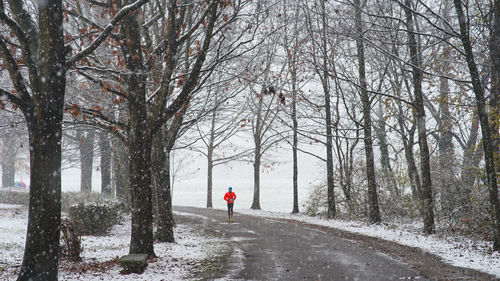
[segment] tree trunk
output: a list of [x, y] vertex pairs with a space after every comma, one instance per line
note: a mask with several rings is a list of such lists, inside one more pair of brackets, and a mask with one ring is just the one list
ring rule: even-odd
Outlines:
[[254, 190], [253, 201], [251, 207], [251, 209], [256, 209], [260, 210], [261, 209], [260, 204], [260, 166], [261, 162], [260, 141], [258, 146], [256, 141], [254, 160], [253, 168], [254, 166]]
[[[464, 205], [464, 191], [461, 185], [457, 183], [455, 176], [455, 155], [453, 143], [453, 121], [449, 106], [450, 98], [450, 88], [448, 79], [444, 77], [448, 75], [450, 71], [451, 49], [448, 42], [442, 43], [442, 63], [439, 71], [443, 76], [439, 78], [440, 89], [439, 108], [439, 118], [438, 122], [439, 130], [438, 148], [439, 154], [439, 170], [436, 178], [437, 182], [437, 186], [441, 189], [441, 207], [445, 213], [450, 213], [458, 207]], [[445, 21], [443, 28], [448, 32], [450, 31], [446, 24], [450, 21], [450, 0], [444, 0], [443, 18]], [[443, 38], [446, 38], [444, 31]]]
[[91, 130], [80, 132], [78, 132], [80, 144], [79, 142], [80, 154], [81, 178], [80, 191], [83, 193], [90, 193], [92, 190], [92, 176], [93, 168], [94, 146], [95, 132], [92, 128]]
[[112, 184], [115, 196], [123, 200], [129, 204], [131, 200], [130, 199], [130, 188], [128, 172], [129, 170], [129, 162], [128, 151], [120, 140], [113, 138], [112, 143], [113, 148], [112, 149]]
[[127, 136], [129, 156], [129, 180], [132, 206], [131, 210], [132, 216], [132, 223], [130, 249], [130, 254], [142, 253], [151, 256], [155, 256], [154, 250], [153, 239], [152, 193], [151, 153], [153, 140], [152, 137], [154, 133], [147, 125], [148, 116], [146, 96], [146, 81], [147, 76], [143, 62], [143, 50], [141, 44], [140, 29], [137, 12], [124, 17], [121, 32], [124, 39], [127, 44], [121, 44], [121, 49], [126, 62], [127, 69], [129, 72], [126, 79], [128, 82], [128, 123]]
[[[215, 136], [215, 129], [216, 113], [216, 109], [212, 114], [211, 128], [210, 133], [210, 137], [208, 145], [207, 154], [207, 208], [211, 208], [213, 207], [212, 203], [213, 181], [213, 167], [214, 169], [213, 160], [213, 156]], [[216, 97], [216, 103], [217, 101], [217, 95]]]
[[206, 207], [208, 208], [212, 208], [213, 206], [212, 202], [213, 190], [213, 151], [214, 150], [209, 147], [207, 158], [207, 203]]
[[292, 74], [292, 110], [291, 115], [293, 127], [293, 144], [292, 148], [293, 152], [293, 206], [292, 213], [294, 214], [299, 213], [298, 194], [298, 128], [296, 102], [297, 104], [297, 97], [296, 82], [297, 80], [295, 68]]
[[130, 160], [129, 165], [129, 179], [131, 195], [132, 209], [132, 224], [130, 250], [130, 254], [140, 253], [147, 254], [154, 257], [153, 238], [152, 205], [151, 158], [152, 139], [146, 131], [145, 121], [147, 117], [145, 94], [145, 78], [143, 74], [135, 74], [139, 72], [137, 71], [130, 75], [129, 82], [129, 129], [127, 133], [128, 138], [128, 148]]
[[[452, 130], [453, 126], [453, 122], [449, 106], [449, 84], [447, 79], [441, 76], [440, 81], [440, 89], [439, 110], [440, 114], [439, 127], [439, 138], [438, 142], [439, 160], [439, 169], [437, 179], [438, 183], [437, 183], [441, 190], [441, 203], [444, 213], [451, 213], [456, 207], [461, 205], [463, 202], [462, 198], [464, 193], [456, 182], [454, 168], [455, 162], [453, 142], [453, 135]], [[449, 50], [443, 53], [444, 60], [443, 69], [443, 75], [448, 67]]]
[[62, 23], [62, 1], [49, 0], [38, 3], [40, 36], [40, 48], [38, 53], [43, 55], [43, 60], [38, 61], [38, 69], [41, 79], [37, 77], [31, 77], [39, 81], [38, 88], [33, 89], [33, 105], [27, 107], [24, 113], [28, 125], [30, 146], [30, 183], [29, 206], [27, 233], [23, 260], [18, 279], [19, 281], [42, 280], [52, 281], [58, 279], [58, 269], [61, 211], [61, 145], [63, 112], [66, 78], [66, 72], [64, 68], [65, 56]]
[[381, 170], [383, 174], [388, 180], [390, 184], [389, 190], [392, 198], [400, 198], [400, 193], [396, 179], [390, 163], [389, 146], [387, 140], [386, 123], [384, 119], [382, 107], [380, 105], [378, 115], [378, 119], [376, 122], [376, 126], [374, 126], [376, 138], [378, 139], [379, 146], [380, 152], [380, 158]]
[[104, 196], [109, 197], [113, 197], [111, 185], [111, 149], [108, 134], [103, 132], [100, 135], [100, 143], [99, 141], [100, 149], [100, 159], [101, 181], [101, 192]]
[[477, 140], [479, 136], [479, 120], [477, 116], [477, 109], [473, 114], [469, 133], [469, 137], [463, 149], [464, 151], [463, 160], [461, 170], [461, 175], [460, 179], [461, 189], [469, 193], [471, 191], [478, 174], [479, 167], [482, 156], [482, 151], [481, 146], [477, 145]]
[[495, 177], [494, 172], [496, 175], [495, 182], [490, 182], [490, 200], [492, 207], [492, 218], [494, 231], [494, 247], [496, 250], [500, 250], [500, 204], [498, 196], [498, 186], [496, 187], [493, 185], [498, 182], [498, 177], [500, 174], [500, 0], [495, 0], [493, 5], [494, 9], [494, 21], [490, 44], [491, 59], [493, 63], [492, 70], [491, 95], [490, 100], [490, 114], [491, 132], [493, 160], [493, 164], [495, 166], [490, 177]]
[[264, 96], [263, 93], [264, 89], [262, 89], [261, 95], [258, 102], [257, 106], [256, 123], [254, 131], [254, 161], [253, 165], [254, 179], [254, 192], [252, 206], [251, 204], [251, 209], [260, 209], [260, 176], [261, 152], [262, 146], [261, 132], [263, 124], [262, 115], [263, 100]]
[[131, 157], [130, 162], [130, 180], [132, 207], [132, 224], [130, 250], [130, 254], [143, 253], [154, 257], [153, 238], [152, 209], [151, 171], [151, 166], [150, 159], [152, 142], [135, 138], [129, 142], [129, 152]]
[[430, 234], [435, 232], [434, 219], [432, 185], [430, 169], [430, 155], [427, 140], [427, 133], [425, 121], [425, 110], [422, 89], [422, 84], [423, 74], [421, 68], [421, 61], [414, 29], [413, 14], [410, 8], [411, 6], [410, 0], [406, 0], [405, 3], [406, 24], [408, 29], [408, 37], [410, 53], [412, 64], [413, 80], [417, 126], [417, 130], [420, 150], [420, 161], [422, 181], [422, 210], [424, 218], [424, 234]]
[[13, 162], [8, 162], [6, 161], [1, 164], [2, 168], [2, 187], [13, 187], [15, 182], [15, 166]]
[[372, 138], [371, 106], [370, 99], [367, 91], [367, 87], [365, 69], [365, 64], [364, 45], [362, 36], [363, 32], [362, 23], [360, 1], [358, 0], [354, 0], [356, 24], [356, 40], [360, 85], [360, 91], [363, 108], [363, 125], [366, 162], [366, 168], [368, 187], [368, 201], [369, 207], [368, 212], [370, 223], [379, 223], [381, 220], [378, 203], [378, 199], [376, 182], [374, 158]]
[[[500, 250], [500, 208], [498, 194], [497, 178], [495, 164], [495, 153], [496, 147], [494, 143], [498, 132], [492, 132], [486, 107], [486, 102], [484, 89], [481, 83], [480, 76], [474, 57], [467, 24], [464, 14], [461, 1], [459, 0], [454, 0], [454, 3], [460, 27], [460, 38], [463, 44], [465, 55], [472, 81], [473, 90], [476, 98], [477, 110], [480, 123], [483, 140], [483, 146], [490, 201], [490, 205], [493, 234], [493, 250]], [[498, 1], [496, 1], [495, 16], [496, 20], [494, 32], [498, 35], [500, 27], [498, 22], [499, 10]], [[497, 93], [498, 89], [492, 89], [492, 93]], [[496, 82], [497, 77], [495, 73], [494, 78]]]
[[162, 133], [157, 134], [154, 138], [152, 158], [153, 172], [153, 180], [155, 189], [156, 201], [156, 220], [157, 226], [156, 239], [161, 242], [175, 242], [173, 231], [173, 218], [171, 209], [170, 186], [170, 172], [168, 162], [169, 153], [165, 153], [166, 149], [164, 138], [165, 136], [164, 127], [162, 127]]
[[324, 2], [321, 0], [322, 12], [322, 30], [323, 34], [322, 39], [323, 61], [321, 77], [325, 103], [326, 143], [326, 152], [327, 184], [327, 217], [332, 220], [336, 214], [335, 198], [334, 177], [333, 152], [332, 127], [331, 104], [331, 98], [328, 83], [328, 79], [329, 75], [328, 70], [328, 63], [326, 54], [328, 53], [327, 48], [327, 36], [326, 11]]
[[17, 151], [15, 141], [15, 136], [10, 134], [3, 137], [3, 142], [4, 146], [3, 148], [2, 155], [0, 155], [0, 164], [2, 167], [2, 187], [13, 187], [15, 182], [15, 173], [16, 151]]

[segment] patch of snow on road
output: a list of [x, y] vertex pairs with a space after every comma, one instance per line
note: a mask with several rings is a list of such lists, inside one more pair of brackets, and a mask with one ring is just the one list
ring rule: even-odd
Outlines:
[[495, 252], [491, 253], [492, 246], [492, 242], [486, 241], [478, 242], [465, 238], [455, 237], [455, 241], [441, 239], [436, 235], [430, 235], [426, 236], [420, 233], [418, 228], [410, 226], [389, 225], [374, 225], [356, 221], [327, 220], [316, 217], [311, 217], [301, 214], [294, 214], [245, 209], [239, 209], [237, 213], [273, 219], [287, 219], [292, 220], [339, 229], [351, 232], [395, 242], [405, 246], [416, 247], [440, 257], [446, 262], [455, 266], [474, 269], [500, 277], [500, 252]]

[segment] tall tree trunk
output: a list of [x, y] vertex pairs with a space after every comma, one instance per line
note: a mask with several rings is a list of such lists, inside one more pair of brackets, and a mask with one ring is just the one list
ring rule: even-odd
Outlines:
[[32, 78], [39, 81], [38, 87], [33, 89], [33, 105], [25, 109], [24, 114], [28, 124], [30, 148], [30, 183], [29, 206], [27, 233], [23, 260], [18, 279], [19, 281], [38, 280], [54, 281], [58, 279], [58, 269], [61, 211], [61, 150], [62, 124], [66, 77], [66, 72], [64, 66], [65, 58], [62, 22], [62, 1], [48, 0], [38, 3], [40, 38], [40, 48], [38, 54], [43, 54], [43, 58], [38, 63], [39, 76], [46, 79]]
[[[440, 114], [439, 127], [439, 138], [438, 142], [439, 160], [439, 173], [436, 178], [441, 189], [441, 201], [443, 210], [447, 213], [452, 211], [463, 202], [460, 198], [464, 195], [459, 185], [456, 184], [454, 168], [455, 162], [455, 156], [453, 144], [453, 134], [452, 130], [453, 126], [453, 122], [449, 106], [449, 84], [447, 79], [441, 76], [440, 81], [440, 89], [439, 110]], [[444, 60], [443, 71], [445, 71], [448, 67], [449, 50], [443, 53]]]
[[[216, 109], [212, 114], [211, 126], [210, 133], [210, 137], [208, 145], [207, 154], [207, 208], [211, 208], [213, 207], [212, 203], [213, 189], [213, 170], [214, 166], [213, 161], [213, 157], [215, 137]], [[217, 93], [216, 95], [216, 103], [217, 101]]]
[[411, 4], [410, 0], [405, 0], [405, 5], [406, 23], [408, 30], [408, 37], [411, 60], [412, 64], [413, 80], [417, 125], [417, 129], [420, 152], [420, 159], [422, 182], [422, 204], [424, 220], [424, 233], [429, 234], [434, 233], [435, 229], [434, 222], [434, 218], [432, 186], [430, 167], [430, 155], [427, 140], [427, 133], [425, 119], [425, 110], [422, 89], [423, 74], [421, 68], [421, 61], [415, 31], [413, 19], [413, 14], [410, 8]]
[[376, 137], [378, 140], [380, 152], [380, 158], [381, 170], [384, 176], [387, 178], [390, 185], [389, 190], [393, 198], [400, 198], [400, 193], [396, 179], [390, 163], [389, 146], [387, 140], [386, 123], [384, 119], [383, 109], [379, 105], [378, 114], [378, 119], [374, 128]]
[[163, 126], [161, 133], [157, 134], [154, 138], [152, 158], [153, 171], [153, 180], [155, 189], [156, 201], [156, 218], [157, 226], [156, 239], [161, 242], [175, 242], [173, 231], [173, 218], [171, 209], [170, 186], [170, 172], [168, 164], [170, 160], [166, 158], [171, 154], [166, 153], [167, 148], [164, 139], [166, 134], [165, 131], [165, 126]]
[[497, 175], [500, 175], [500, 113], [500, 0], [495, 0], [493, 6], [494, 10], [493, 25], [492, 33], [490, 37], [490, 53], [492, 64], [492, 71], [491, 69], [492, 77], [491, 86], [490, 109], [490, 119], [494, 153], [495, 161], [495, 165]]
[[207, 158], [207, 203], [206, 207], [208, 208], [212, 208], [213, 206], [212, 202], [213, 192], [213, 170], [214, 166], [213, 165], [213, 148], [209, 148]]
[[261, 152], [260, 141], [256, 141], [255, 143], [256, 143], [253, 168], [254, 168], [254, 190], [253, 201], [251, 207], [251, 209], [256, 209], [260, 210], [261, 209], [260, 204], [260, 172], [261, 156]]
[[92, 129], [85, 131], [78, 131], [79, 138], [80, 160], [81, 172], [80, 191], [83, 193], [90, 193], [92, 190], [92, 175], [93, 169], [94, 147], [95, 131]]
[[[405, 158], [407, 165], [407, 169], [410, 181], [410, 185], [412, 190], [412, 196], [420, 201], [421, 195], [421, 183], [420, 178], [415, 160], [415, 157], [413, 151], [414, 141], [414, 137], [415, 125], [413, 125], [411, 129], [404, 135], [402, 137]], [[398, 120], [398, 124], [400, 128], [401, 132], [406, 132], [402, 112], [401, 106], [399, 106]]]
[[[498, 178], [500, 174], [500, 0], [495, 0], [493, 5], [494, 9], [494, 19], [493, 30], [491, 36], [490, 47], [491, 59], [493, 63], [492, 70], [491, 95], [490, 100], [490, 116], [492, 145], [494, 170], [496, 174], [496, 178], [495, 182], [490, 182], [490, 200], [492, 207], [492, 217], [494, 232], [494, 247], [496, 250], [500, 250], [500, 204], [498, 196], [498, 185], [495, 189], [494, 184], [498, 182]], [[495, 175], [491, 174], [492, 178]]]
[[376, 182], [374, 158], [372, 138], [371, 104], [370, 99], [368, 94], [367, 87], [365, 69], [365, 59], [363, 37], [363, 33], [360, 0], [354, 0], [356, 24], [356, 40], [359, 74], [361, 99], [363, 107], [363, 126], [366, 163], [366, 171], [368, 186], [368, 202], [369, 208], [368, 212], [370, 223], [379, 223], [381, 220], [378, 203], [378, 199]]
[[[492, 132], [487, 111], [484, 89], [481, 83], [479, 72], [476, 65], [470, 40], [468, 26], [464, 14], [462, 4], [460, 0], [454, 0], [454, 3], [460, 27], [460, 38], [463, 44], [465, 55], [472, 81], [473, 90], [476, 98], [477, 110], [480, 123], [483, 140], [483, 146], [490, 201], [491, 209], [490, 207], [493, 232], [493, 250], [500, 250], [500, 208], [498, 194], [497, 178], [495, 164], [495, 146], [494, 141], [498, 132]], [[495, 1], [496, 5], [495, 12], [495, 18], [497, 23], [500, 12], [498, 10], [499, 8], [498, 1]], [[496, 23], [495, 25], [495, 34], [498, 34], [500, 26]], [[492, 89], [492, 93], [497, 93], [498, 89]], [[497, 77], [495, 73], [494, 78], [496, 82]]]
[[321, 16], [322, 24], [322, 46], [321, 46], [323, 54], [322, 68], [319, 72], [322, 82], [323, 92], [324, 92], [326, 128], [326, 152], [327, 184], [327, 217], [331, 219], [335, 218], [336, 212], [335, 198], [334, 177], [333, 152], [332, 126], [331, 105], [331, 96], [328, 82], [329, 72], [328, 74], [327, 47], [327, 34], [326, 11], [324, 1], [321, 1], [322, 12]]
[[[130, 163], [129, 167], [131, 196], [132, 204], [132, 224], [130, 250], [130, 254], [139, 253], [147, 254], [154, 257], [153, 238], [152, 203], [151, 168], [151, 151], [152, 143], [149, 139], [144, 139], [144, 134], [139, 133], [136, 135], [129, 135], [129, 145]], [[135, 129], [138, 131], [142, 131], [142, 129]]]
[[299, 213], [298, 194], [298, 132], [297, 111], [296, 107], [297, 101], [297, 89], [296, 91], [297, 76], [296, 71], [292, 71], [292, 110], [291, 114], [293, 129], [293, 144], [292, 148], [293, 154], [293, 205], [292, 214]]
[[253, 201], [250, 209], [260, 209], [260, 178], [261, 152], [262, 146], [261, 132], [263, 124], [262, 115], [263, 100], [264, 96], [263, 91], [266, 89], [262, 89], [257, 106], [256, 123], [254, 131], [254, 161], [253, 165], [254, 181], [254, 190]]
[[15, 182], [15, 167], [14, 162], [10, 162], [6, 161], [2, 163], [1, 162], [2, 170], [2, 187], [13, 187]]
[[167, 242], [175, 242], [173, 231], [175, 224], [172, 211], [172, 193], [170, 169], [170, 154], [178, 137], [178, 134], [182, 125], [184, 115], [189, 107], [189, 100], [187, 100], [183, 108], [178, 113], [169, 126], [163, 125], [160, 133], [155, 136], [155, 142], [154, 146], [156, 151], [152, 156], [157, 158], [152, 160], [154, 167], [153, 174], [155, 183], [157, 214], [157, 222], [158, 228], [156, 234], [158, 241]]
[[476, 109], [472, 115], [472, 121], [469, 132], [469, 137], [463, 148], [464, 152], [462, 165], [461, 170], [461, 175], [460, 179], [461, 189], [467, 192], [471, 191], [478, 174], [478, 168], [480, 164], [480, 160], [482, 159], [482, 151], [481, 146], [477, 145], [477, 140], [479, 136], [479, 120], [477, 116], [477, 111]]
[[141, 30], [137, 13], [126, 15], [123, 21], [122, 35], [127, 44], [120, 45], [129, 73], [127, 78], [128, 84], [128, 114], [129, 120], [127, 132], [128, 149], [130, 158], [129, 167], [129, 178], [132, 208], [131, 207], [132, 219], [130, 250], [130, 254], [141, 253], [151, 256], [155, 256], [154, 250], [153, 239], [152, 196], [152, 182], [151, 163], [152, 137], [155, 132], [149, 131], [147, 124], [148, 116], [146, 96], [146, 90], [147, 76], [143, 62], [143, 52], [141, 38], [139, 35]]
[[130, 188], [128, 172], [129, 170], [129, 162], [128, 151], [122, 142], [116, 138], [112, 138], [112, 184], [114, 193], [116, 197], [121, 199], [130, 204]]
[[101, 193], [109, 198], [113, 196], [111, 185], [111, 148], [109, 138], [107, 133], [101, 131], [99, 140], [100, 154], [100, 159], [101, 181]]
[[[437, 178], [437, 185], [441, 190], [441, 205], [445, 213], [451, 213], [457, 206], [461, 206], [463, 202], [464, 193], [461, 187], [457, 182], [455, 176], [455, 155], [453, 143], [453, 121], [451, 112], [449, 107], [450, 97], [450, 88], [448, 79], [444, 76], [448, 75], [450, 70], [451, 52], [451, 48], [446, 41], [442, 45], [442, 63], [439, 71], [443, 75], [439, 79], [440, 88], [439, 109], [439, 121], [438, 119], [439, 131], [438, 147], [439, 153], [439, 169]], [[448, 31], [447, 24], [450, 20], [450, 0], [445, 0], [444, 3], [443, 15], [445, 30]], [[445, 38], [445, 33], [442, 37]]]

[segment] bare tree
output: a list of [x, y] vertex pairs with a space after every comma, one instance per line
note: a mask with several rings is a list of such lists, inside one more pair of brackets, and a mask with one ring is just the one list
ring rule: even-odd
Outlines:
[[[470, 39], [468, 22], [464, 13], [463, 4], [458, 0], [454, 0], [455, 9], [457, 13], [460, 30], [460, 39], [463, 45], [465, 59], [467, 63], [472, 81], [473, 90], [476, 98], [476, 103], [483, 141], [483, 145], [486, 168], [486, 172], [491, 208], [491, 215], [493, 227], [493, 247], [496, 251], [500, 249], [500, 205], [498, 197], [497, 174], [496, 176], [495, 159], [496, 147], [494, 141], [499, 133], [492, 131], [486, 106], [485, 92], [481, 80], [474, 56]], [[495, 17], [498, 22], [498, 6], [495, 11]], [[497, 78], [495, 73], [495, 84]], [[495, 36], [498, 31], [495, 29]], [[497, 40], [496, 38], [491, 40]], [[497, 84], [493, 86], [499, 86]]]

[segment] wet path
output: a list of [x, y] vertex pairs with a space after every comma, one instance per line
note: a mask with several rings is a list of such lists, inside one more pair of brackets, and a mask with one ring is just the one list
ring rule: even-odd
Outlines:
[[184, 215], [189, 215], [194, 219], [217, 232], [227, 239], [233, 248], [233, 253], [228, 262], [229, 276], [231, 280], [373, 280], [428, 280], [406, 265], [363, 245], [328, 234], [322, 231], [299, 225], [286, 223], [264, 218], [259, 218], [235, 214], [235, 223], [227, 225], [227, 213], [221, 210], [203, 209], [184, 207], [175, 207], [174, 211]]

